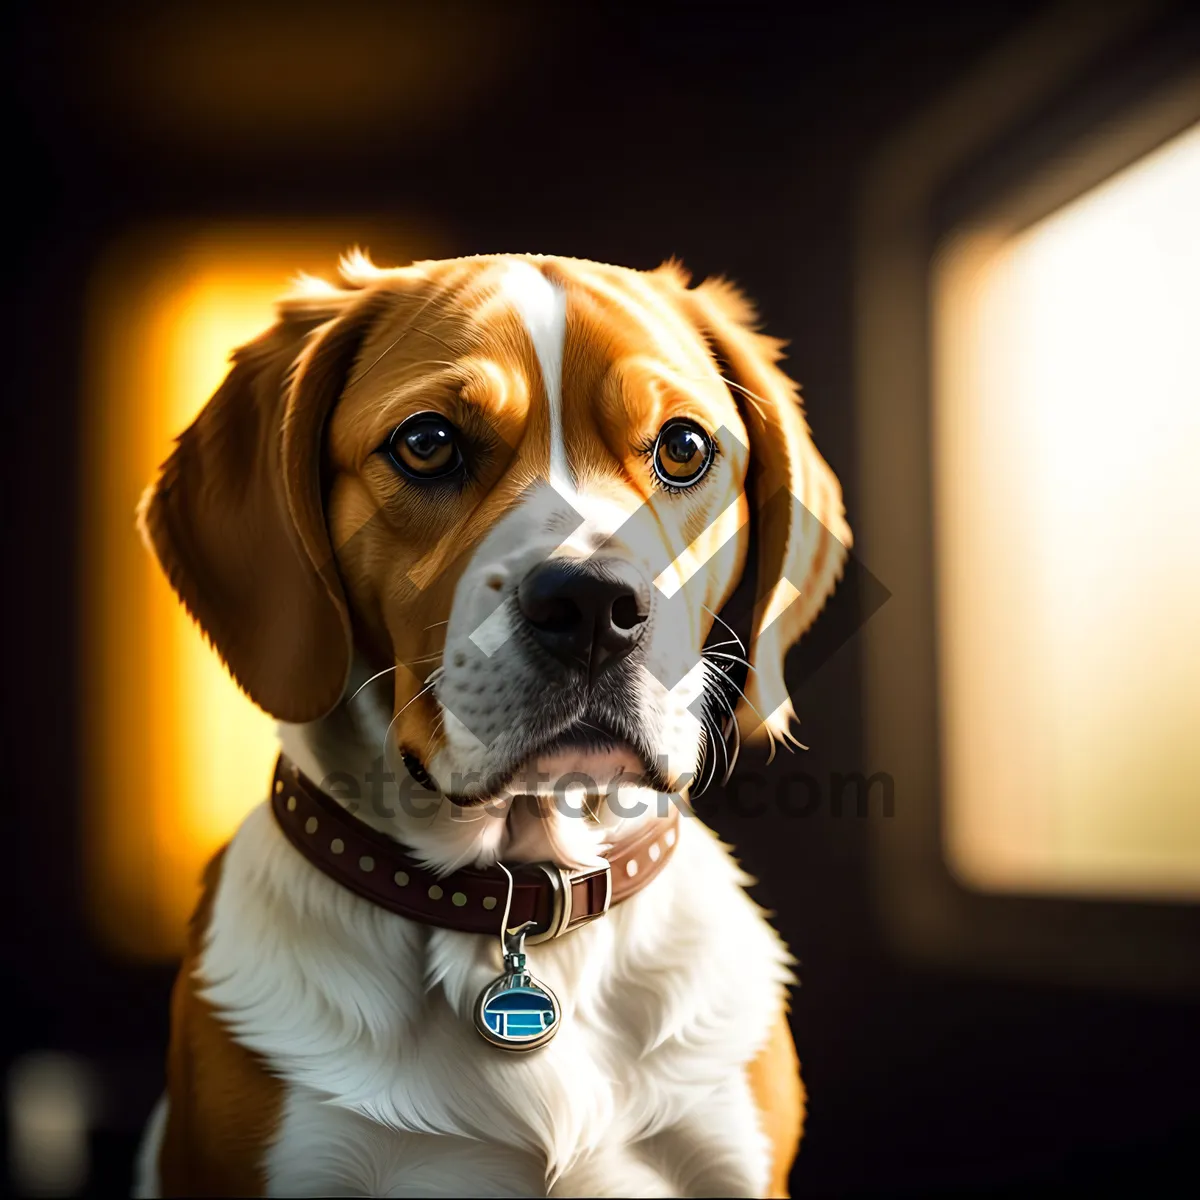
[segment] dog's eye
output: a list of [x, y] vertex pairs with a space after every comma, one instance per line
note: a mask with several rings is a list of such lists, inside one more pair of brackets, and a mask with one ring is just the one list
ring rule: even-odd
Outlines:
[[387, 452], [394, 465], [404, 473], [412, 477], [425, 480], [443, 477], [456, 472], [462, 465], [463, 460], [458, 441], [458, 433], [450, 422], [437, 413], [427, 412], [411, 416], [393, 432], [387, 444]]
[[713, 460], [713, 442], [701, 428], [690, 420], [679, 419], [667, 423], [659, 433], [653, 448], [652, 460], [655, 472], [665, 485], [672, 488], [686, 487], [696, 483], [705, 473]]

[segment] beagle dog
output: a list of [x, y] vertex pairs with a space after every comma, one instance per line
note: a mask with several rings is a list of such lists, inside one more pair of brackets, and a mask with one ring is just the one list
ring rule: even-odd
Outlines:
[[[738, 733], [792, 741], [783, 659], [836, 585], [850, 540], [838, 481], [813, 444], [793, 384], [777, 366], [779, 343], [755, 332], [751, 306], [723, 280], [693, 286], [675, 262], [647, 272], [558, 257], [499, 254], [381, 269], [357, 251], [342, 260], [338, 285], [303, 277], [267, 332], [235, 353], [229, 376], [179, 442], [141, 504], [140, 529], [174, 588], [244, 692], [280, 722], [281, 759], [264, 798], [209, 867], [173, 998], [167, 1089], [145, 1132], [136, 1185], [141, 1195], [785, 1195], [805, 1104], [785, 1008], [791, 961], [728, 851], [689, 811], [687, 797], [728, 762]], [[748, 646], [718, 616], [741, 577], [753, 537], [757, 581]]]

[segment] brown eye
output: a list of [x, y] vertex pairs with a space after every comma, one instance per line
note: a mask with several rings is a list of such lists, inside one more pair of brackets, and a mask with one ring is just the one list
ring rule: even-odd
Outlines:
[[457, 431], [445, 418], [435, 413], [420, 413], [409, 418], [393, 432], [387, 445], [387, 452], [395, 466], [410, 477], [425, 480], [444, 477], [453, 473], [462, 466], [462, 456], [459, 448]]
[[660, 480], [669, 487], [677, 488], [691, 486], [705, 474], [713, 458], [713, 443], [707, 434], [695, 423], [683, 419], [669, 422], [660, 432], [653, 448], [653, 466]]

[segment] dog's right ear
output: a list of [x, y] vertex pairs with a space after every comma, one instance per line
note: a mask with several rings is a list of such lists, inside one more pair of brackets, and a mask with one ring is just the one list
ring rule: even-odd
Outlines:
[[231, 373], [188, 429], [141, 502], [138, 525], [178, 595], [249, 697], [275, 718], [293, 723], [314, 720], [334, 707], [344, 691], [352, 653], [350, 620], [325, 522], [321, 482], [322, 431], [351, 370], [366, 332], [388, 297], [386, 292], [330, 289], [281, 305], [278, 324], [234, 353]]

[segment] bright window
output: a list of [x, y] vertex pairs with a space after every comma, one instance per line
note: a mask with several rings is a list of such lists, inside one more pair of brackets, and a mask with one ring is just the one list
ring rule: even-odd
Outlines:
[[1017, 236], [961, 235], [946, 247], [936, 274], [934, 469], [946, 850], [956, 875], [978, 889], [1156, 897], [1200, 897], [1200, 124]]

